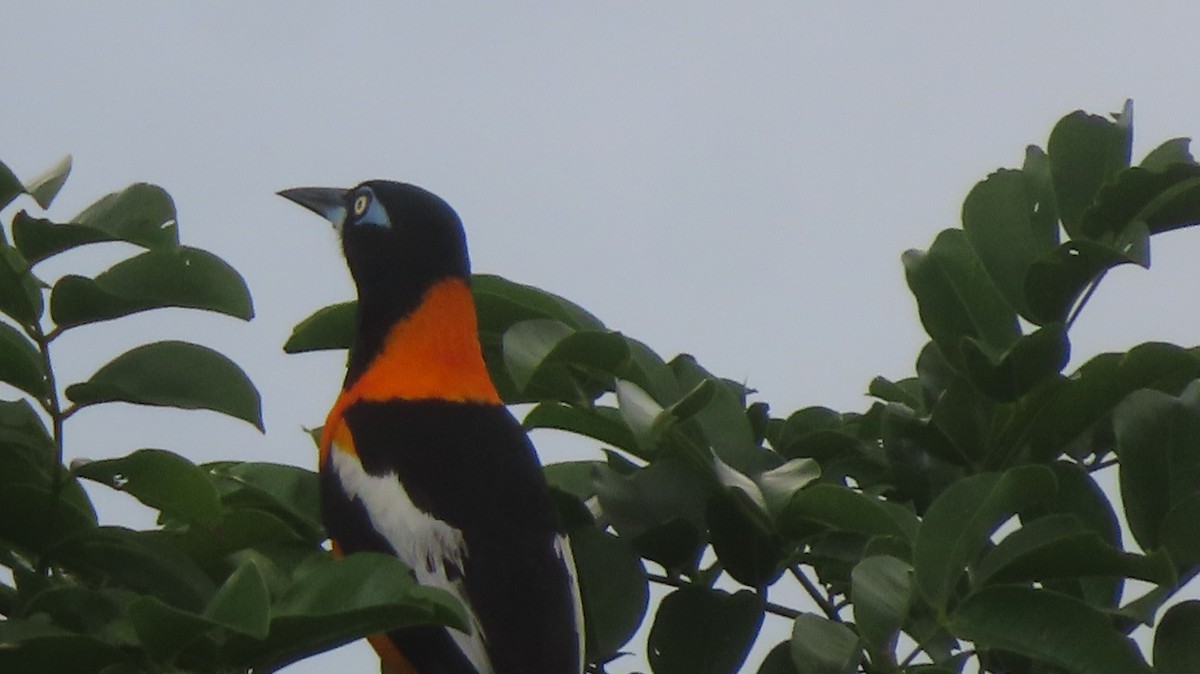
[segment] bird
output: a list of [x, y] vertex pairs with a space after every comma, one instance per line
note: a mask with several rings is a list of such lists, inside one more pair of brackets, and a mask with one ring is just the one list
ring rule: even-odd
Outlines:
[[577, 674], [583, 670], [583, 615], [574, 561], [531, 441], [502, 401], [487, 370], [479, 341], [466, 238], [460, 217], [446, 201], [418, 185], [372, 179], [352, 188], [304, 187], [282, 190], [277, 194], [324, 217], [340, 232], [341, 248], [357, 291], [356, 331], [343, 384], [323, 427], [317, 456], [322, 516], [335, 556], [375, 550], [401, 558], [419, 583], [449, 592], [461, 602], [471, 623], [469, 632], [437, 625], [408, 628], [368, 636], [386, 674]]

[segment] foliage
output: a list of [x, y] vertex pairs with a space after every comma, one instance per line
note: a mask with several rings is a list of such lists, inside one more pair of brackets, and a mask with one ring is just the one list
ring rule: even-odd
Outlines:
[[[1114, 674], [1191, 672], [1200, 660], [1200, 602], [1168, 603], [1200, 566], [1200, 352], [1160, 342], [1096, 356], [1066, 375], [1071, 327], [1110, 268], [1128, 263], [1148, 267], [1151, 236], [1200, 221], [1200, 170], [1183, 139], [1168, 140], [1131, 167], [1132, 114], [1129, 105], [1111, 119], [1075, 112], [1057, 122], [1044, 149], [1030, 146], [1021, 169], [998, 170], [975, 186], [963, 203], [962, 228], [942, 231], [927, 250], [904, 253], [904, 270], [930, 341], [917, 356], [913, 378], [871, 381], [872, 406], [859, 413], [811, 407], [778, 417], [744, 385], [712, 375], [687, 354], [667, 360], [563, 298], [491, 275], [474, 278], [485, 358], [506, 402], [531, 404], [524, 426], [566, 430], [598, 441], [605, 459], [545, 467], [576, 553], [585, 605], [588, 657], [597, 671], [621, 656], [639, 625], [649, 620], [648, 660], [655, 674], [739, 671], [765, 620], [791, 620], [792, 637], [772, 649], [760, 674], [1011, 672]], [[213, 409], [259, 425], [257, 394], [236, 365], [207, 348], [178, 341], [138, 346], [60, 394], [48, 348], [62, 331], [164, 305], [200, 308], [250, 318], [250, 299], [237, 273], [210, 254], [179, 245], [170, 200], [159, 188], [139, 184], [105, 198], [62, 226], [18, 211], [0, 255], [0, 379], [25, 396], [0, 405], [0, 562], [12, 570], [15, 586], [0, 586], [0, 671], [263, 671], [372, 631], [416, 623], [458, 624], [462, 615], [450, 597], [413, 585], [394, 559], [365, 555], [332, 562], [323, 552], [313, 475], [297, 468], [235, 461], [197, 466], [165, 450], [144, 449], [116, 459], [62, 467], [62, 425], [77, 408], [108, 401]], [[76, 245], [123, 240], [147, 250], [92, 279], [68, 275], [48, 289], [33, 274], [36, 263]], [[149, 532], [98, 525], [79, 478], [121, 489], [161, 512], [161, 526]], [[353, 335], [351, 304], [320, 309], [296, 327], [286, 351], [345, 348]], [[0, 205], [27, 192], [45, 209], [70, 168], [68, 162], [24, 185], [0, 165]], [[1156, 624], [1150, 664], [1128, 636], [1138, 626]], [[1104, 471], [1116, 472], [1120, 502], [1096, 481]], [[809, 595], [804, 607], [778, 603], [787, 587]], [[651, 582], [671, 589], [655, 608], [647, 601]], [[1134, 539], [1124, 541], [1116, 502]]]

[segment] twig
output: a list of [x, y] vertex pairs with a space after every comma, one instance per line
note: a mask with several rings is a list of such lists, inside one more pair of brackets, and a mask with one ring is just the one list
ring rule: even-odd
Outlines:
[[793, 576], [797, 579], [808, 594], [821, 609], [828, 619], [841, 623], [843, 621], [839, 614], [838, 609], [830, 600], [797, 566], [791, 566], [790, 570]]

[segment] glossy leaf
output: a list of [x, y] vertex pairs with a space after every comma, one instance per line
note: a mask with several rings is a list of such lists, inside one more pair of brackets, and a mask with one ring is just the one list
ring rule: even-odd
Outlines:
[[320, 512], [320, 501], [317, 475], [313, 472], [296, 466], [261, 462], [232, 462], [202, 465], [215, 482], [225, 504], [264, 510], [281, 518], [306, 540], [317, 543], [325, 538]]
[[140, 596], [130, 602], [126, 611], [127, 619], [135, 632], [140, 646], [156, 659], [169, 660], [177, 656], [183, 648], [217, 627], [215, 623], [192, 611], [172, 606], [153, 596]]
[[130, 494], [143, 503], [173, 517], [203, 524], [212, 524], [221, 518], [221, 507], [218, 493], [205, 472], [177, 454], [160, 449], [142, 449], [122, 458], [88, 462], [72, 466], [76, 475], [93, 480]]
[[1020, 338], [1012, 347], [1000, 354], [994, 355], [982, 345], [970, 338], [961, 341], [961, 351], [968, 376], [975, 385], [994, 399], [1005, 402], [1014, 401], [1048, 378], [1057, 375], [1067, 364], [1070, 354], [1070, 345], [1065, 327], [1060, 324], [1050, 324]]
[[792, 660], [798, 674], [854, 674], [862, 657], [862, 651], [857, 634], [848, 625], [833, 622], [823, 617], [805, 612], [795, 619], [791, 644]]
[[984, 268], [1006, 300], [1022, 314], [1027, 314], [1025, 302], [1025, 276], [1032, 263], [1053, 249], [1058, 243], [1057, 223], [1038, 218], [1035, 207], [1038, 202], [1029, 189], [1029, 179], [1020, 171], [1000, 170], [975, 186], [964, 201], [962, 213], [963, 230]]
[[1024, 587], [1001, 586], [985, 589], [965, 600], [951, 618], [952, 629], [958, 637], [974, 642], [977, 648], [997, 648], [1022, 654], [1073, 674], [1136, 674], [1150, 671], [1131, 640], [1113, 629], [1107, 616], [1078, 600], [1052, 592]]
[[45, 220], [30, 219], [14, 231], [14, 242], [30, 260], [36, 262], [83, 244], [107, 241], [124, 241], [149, 249], [169, 248], [179, 245], [174, 202], [161, 187], [138, 182], [119, 192], [107, 195], [91, 205], [66, 224], [55, 224]]
[[911, 567], [902, 560], [888, 556], [872, 556], [864, 559], [855, 566], [851, 574], [851, 591], [850, 598], [854, 606], [855, 621], [864, 640], [874, 653], [890, 657], [896, 646], [898, 634], [903, 625], [908, 612], [911, 599]]
[[710, 540], [714, 552], [727, 573], [736, 581], [750, 587], [764, 587], [773, 584], [783, 571], [783, 560], [788, 548], [780, 537], [774, 534], [756, 506], [736, 494], [718, 493], [709, 502], [706, 512]]
[[216, 351], [194, 344], [175, 341], [164, 341], [138, 347], [119, 356], [102, 367], [86, 382], [68, 386], [66, 396], [79, 406], [108, 402], [121, 402], [186, 409], [207, 409], [247, 421], [262, 430], [261, 405], [259, 394], [242, 369]]
[[624, 338], [620, 334], [591, 330], [577, 331], [556, 320], [538, 319], [514, 324], [502, 336], [503, 357], [511, 380], [521, 394], [537, 400], [553, 399], [585, 404], [613, 386], [613, 373], [629, 355]]
[[1153, 648], [1153, 657], [1154, 671], [1159, 674], [1191, 674], [1200, 670], [1200, 640], [1196, 639], [1200, 631], [1200, 601], [1188, 600], [1171, 607], [1163, 616], [1156, 630]]
[[1053, 495], [1056, 485], [1052, 471], [1044, 467], [1029, 465], [1010, 469], [1004, 473], [984, 473], [959, 480], [939, 495], [928, 508], [915, 542], [913, 556], [916, 581], [926, 599], [935, 607], [945, 606], [968, 563], [973, 561], [986, 544], [990, 535], [1011, 516]]
[[29, 193], [42, 209], [48, 209], [69, 176], [72, 166], [72, 157], [67, 155], [41, 174], [25, 182], [25, 190]]
[[1140, 223], [1147, 227], [1152, 235], [1188, 226], [1200, 222], [1200, 166], [1186, 163], [1175, 163], [1156, 170], [1133, 168], [1125, 170], [1116, 175], [1112, 183], [1104, 186], [1098, 194], [1097, 203], [1084, 213], [1083, 226], [1088, 236], [1095, 238], [1107, 236], [1116, 237], [1131, 224]]
[[999, 350], [1008, 349], [1020, 335], [1015, 313], [990, 279], [983, 265], [961, 230], [943, 230], [927, 252], [908, 251], [902, 257], [909, 287], [917, 300], [921, 321], [926, 331], [953, 363], [958, 361], [959, 343], [962, 338], [970, 337]]
[[17, 330], [6, 324], [0, 322], [0, 382], [8, 383], [38, 398], [45, 398], [50, 392], [48, 379], [42, 356], [34, 345]]
[[1118, 456], [1121, 462], [1120, 481], [1121, 496], [1130, 530], [1143, 549], [1154, 550], [1162, 545], [1160, 530], [1170, 508], [1199, 490], [1200, 477], [1200, 387], [1193, 385], [1179, 398], [1158, 391], [1142, 390], [1130, 394], [1115, 412], [1113, 423]]
[[731, 595], [719, 590], [697, 587], [684, 587], [673, 592], [661, 601], [648, 639], [649, 661], [654, 674], [732, 674], [738, 670], [749, 651], [763, 618], [763, 613], [758, 600], [753, 593], [744, 590]]
[[[704, 519], [706, 505], [713, 492], [710, 485], [699, 479], [695, 471], [676, 459], [662, 459], [628, 475], [621, 475], [612, 470], [601, 469], [597, 470], [595, 486], [602, 511], [622, 538], [633, 543], [640, 553], [668, 568], [689, 567], [699, 555], [701, 548], [706, 541], [707, 526]], [[663, 527], [673, 526], [675, 537], [662, 537]]]
[[93, 322], [113, 319], [133, 313], [163, 307], [178, 307], [208, 310], [248, 320], [254, 315], [248, 289], [242, 277], [223, 260], [203, 250], [184, 247], [148, 251], [119, 263], [93, 279], [71, 275], [64, 276], [55, 285], [51, 295], [51, 317], [61, 329]]
[[357, 301], [350, 301], [331, 305], [321, 308], [296, 325], [282, 350], [290, 354], [323, 350], [349, 349], [353, 343], [355, 335], [355, 319], [357, 308]]
[[649, 596], [648, 583], [642, 563], [624, 540], [591, 527], [578, 527], [570, 532], [570, 544], [575, 562], [583, 604], [587, 657], [589, 661], [605, 661], [614, 655], [627, 643], [641, 623], [648, 607]]
[[1047, 147], [1059, 212], [1064, 226], [1073, 239], [1083, 234], [1081, 222], [1085, 211], [1093, 203], [1101, 186], [1130, 164], [1132, 137], [1132, 104], [1127, 102], [1124, 111], [1111, 121], [1102, 117], [1077, 111], [1061, 119], [1051, 132]]
[[58, 542], [96, 526], [96, 516], [89, 501], [80, 502], [55, 495], [49, 485], [27, 484], [6, 484], [0, 491], [0, 513], [5, 514], [0, 519], [0, 539], [20, 548], [42, 553]]
[[499, 276], [478, 274], [472, 277], [472, 287], [476, 303], [481, 332], [491, 332], [502, 335], [510, 326], [522, 321], [536, 319], [551, 319], [559, 321], [577, 330], [603, 330], [604, 326], [598, 319], [579, 306], [563, 298], [535, 287], [517, 283]]

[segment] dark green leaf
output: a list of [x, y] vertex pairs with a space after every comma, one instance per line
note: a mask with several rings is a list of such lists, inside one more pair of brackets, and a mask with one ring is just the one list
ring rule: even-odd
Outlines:
[[121, 402], [188, 409], [207, 409], [247, 421], [262, 430], [261, 403], [258, 392], [240, 367], [216, 351], [194, 344], [175, 341], [164, 341], [138, 347], [119, 356], [102, 367], [86, 382], [68, 386], [66, 396], [79, 406], [108, 402]]
[[630, 355], [624, 337], [616, 333], [592, 330], [572, 331], [560, 322], [543, 319], [518, 323], [503, 334], [504, 358], [512, 381], [524, 396], [539, 400], [558, 400], [587, 404], [604, 392], [613, 389], [613, 374]]
[[1113, 547], [1094, 531], [1089, 529], [1073, 514], [1046, 515], [1028, 523], [1005, 538], [980, 561], [973, 575], [973, 581], [979, 584], [990, 584], [1030, 580], [1037, 581], [1094, 576], [1117, 576], [1135, 578], [1168, 586], [1176, 582], [1175, 570], [1169, 560], [1162, 554], [1144, 556], [1125, 552]]
[[1139, 164], [1141, 168], [1151, 170], [1163, 170], [1175, 163], [1196, 164], [1195, 160], [1190, 151], [1191, 138], [1180, 137], [1167, 140], [1148, 153]]
[[1129, 165], [1132, 140], [1132, 105], [1127, 102], [1125, 109], [1114, 121], [1077, 111], [1060, 120], [1051, 133], [1047, 147], [1059, 212], [1064, 226], [1073, 239], [1082, 235], [1081, 223], [1084, 212], [1093, 202], [1102, 185], [1112, 179], [1117, 172]]
[[570, 531], [570, 547], [574, 557], [583, 604], [587, 643], [587, 660], [595, 662], [603, 662], [614, 656], [633, 635], [642, 621], [648, 605], [649, 596], [648, 583], [642, 563], [626, 541], [591, 527], [580, 527]]
[[232, 573], [209, 603], [204, 612], [205, 618], [241, 634], [259, 639], [265, 638], [268, 633], [270, 614], [270, 600], [266, 583], [261, 572], [252, 559], [247, 559]]
[[585, 501], [596, 495], [595, 481], [597, 472], [604, 464], [598, 461], [573, 461], [544, 465], [543, 472], [549, 485], [568, 493], [581, 501]]
[[[707, 529], [704, 519], [706, 504], [713, 491], [711, 483], [701, 480], [695, 471], [679, 460], [667, 458], [655, 462], [628, 475], [621, 475], [612, 470], [598, 469], [595, 485], [604, 514], [624, 539], [634, 541], [653, 529], [675, 521], [687, 522], [699, 533]], [[690, 562], [699, 554], [699, 546], [704, 542], [698, 533], [694, 541], [695, 548], [674, 551], [664, 559], [658, 551], [650, 557], [670, 568]], [[643, 555], [655, 551], [642, 549]]]
[[41, 316], [44, 308], [41, 282], [32, 274], [28, 263], [17, 250], [6, 244], [0, 243], [0, 311], [11, 317], [24, 326], [34, 325]]
[[[19, 646], [0, 648], [0, 671], [18, 673], [32, 673], [53, 672], [57, 674], [92, 674], [109, 665], [123, 660], [127, 657], [117, 648], [99, 639], [78, 634], [60, 633], [22, 640]], [[0, 643], [6, 642], [4, 631], [0, 631]]]
[[74, 465], [72, 470], [75, 474], [107, 485], [130, 494], [146, 505], [161, 510], [164, 514], [191, 522], [212, 525], [221, 518], [221, 507], [217, 491], [204, 471], [179, 455], [160, 449], [142, 449], [122, 458], [88, 462]]
[[805, 531], [805, 523], [814, 523], [841, 531], [851, 531], [873, 536], [878, 535], [907, 537], [907, 533], [897, 522], [879, 499], [845, 487], [827, 484], [817, 484], [806, 487], [795, 494], [780, 519], [779, 526], [785, 534], [795, 536]]
[[470, 627], [459, 603], [445, 591], [417, 585], [408, 569], [396, 557], [377, 553], [357, 553], [338, 560], [324, 559], [298, 572], [295, 581], [274, 605], [268, 638], [260, 640], [232, 633], [224, 649], [226, 658], [233, 662], [265, 669], [280, 667], [312, 654], [372, 633], [422, 625], [446, 625], [465, 630]]
[[728, 574], [736, 581], [750, 587], [764, 587], [773, 584], [783, 571], [782, 562], [788, 549], [783, 540], [772, 532], [765, 524], [755, 506], [746, 504], [734, 494], [718, 493], [709, 502], [706, 514], [712, 547], [714, 552]]
[[873, 556], [863, 559], [851, 572], [851, 598], [854, 608], [855, 621], [864, 640], [873, 653], [890, 658], [896, 646], [898, 633], [905, 621], [911, 597], [911, 567], [902, 560], [888, 556]]
[[1020, 336], [1016, 314], [994, 285], [962, 230], [943, 230], [928, 251], [908, 251], [902, 257], [909, 286], [917, 300], [921, 321], [927, 332], [952, 362], [959, 362], [959, 340], [970, 337], [1001, 351], [1008, 349]]
[[478, 274], [472, 277], [472, 288], [474, 293], [481, 332], [488, 332], [499, 335], [518, 322], [534, 319], [551, 319], [560, 321], [577, 330], [603, 330], [604, 326], [599, 320], [577, 305], [563, 298], [531, 286], [520, 284], [498, 276]]
[[674, 591], [661, 601], [648, 641], [648, 659], [655, 674], [732, 674], [738, 670], [750, 649], [763, 618], [760, 602], [753, 593], [744, 590], [732, 595], [721, 591], [699, 587], [686, 587]]
[[248, 289], [242, 277], [223, 260], [203, 250], [185, 247], [149, 251], [121, 262], [93, 279], [71, 275], [64, 276], [55, 285], [51, 295], [51, 317], [59, 328], [68, 328], [93, 322], [113, 319], [136, 312], [165, 307], [204, 309], [248, 320], [254, 315]]
[[952, 616], [952, 629], [958, 637], [974, 642], [977, 648], [997, 648], [1025, 655], [1073, 674], [1133, 674], [1150, 671], [1132, 641], [1114, 630], [1107, 616], [1078, 600], [1049, 591], [1020, 587], [1001, 586], [985, 589], [967, 599]]
[[49, 485], [37, 486], [30, 484], [6, 484], [0, 491], [0, 539], [22, 548], [40, 553], [63, 539], [96, 526], [96, 516], [89, 502], [82, 503], [55, 495]]
[[1154, 550], [1161, 546], [1160, 530], [1171, 507], [1197, 492], [1200, 481], [1200, 404], [1196, 399], [1200, 387], [1193, 385], [1179, 398], [1155, 390], [1140, 390], [1129, 395], [1114, 413], [1113, 427], [1121, 469], [1119, 476], [1122, 500], [1130, 530], [1143, 549]]
[[1000, 170], [975, 186], [964, 201], [962, 213], [963, 229], [984, 268], [1008, 303], [1024, 315], [1028, 314], [1025, 301], [1025, 276], [1032, 263], [1052, 250], [1058, 243], [1057, 226], [1036, 218], [1038, 201], [1029, 189], [1029, 179], [1020, 171]]
[[1200, 631], [1200, 601], [1189, 600], [1171, 607], [1164, 615], [1156, 631], [1153, 649], [1154, 671], [1159, 674], [1191, 674], [1200, 671], [1200, 640], [1196, 639]]
[[124, 241], [149, 249], [170, 248], [179, 244], [174, 203], [168, 194], [160, 187], [142, 183], [131, 185], [120, 192], [109, 194], [91, 205], [78, 215], [68, 224], [55, 224], [45, 220], [29, 219], [14, 234], [15, 243], [30, 260], [36, 262], [83, 244], [107, 241]]
[[25, 189], [34, 199], [42, 209], [48, 209], [68, 177], [72, 167], [72, 157], [68, 154], [40, 175], [26, 182]]
[[568, 431], [597, 440], [605, 444], [637, 454], [638, 450], [636, 440], [617, 409], [605, 406], [577, 407], [557, 402], [546, 402], [537, 405], [524, 418], [523, 425], [527, 430], [546, 428]]
[[25, 192], [24, 186], [7, 165], [0, 162], [0, 209], [4, 208], [19, 196]]
[[757, 674], [800, 674], [792, 662], [790, 642], [784, 641], [772, 648], [765, 658], [757, 671]]
[[194, 612], [173, 606], [151, 596], [142, 596], [132, 600], [127, 609], [128, 619], [136, 633], [140, 644], [154, 659], [169, 660], [175, 656], [187, 645], [216, 627], [215, 623]]
[[1003, 473], [983, 473], [957, 481], [938, 496], [928, 509], [915, 542], [913, 555], [916, 580], [924, 595], [935, 608], [946, 605], [968, 563], [972, 562], [984, 547], [990, 535], [1011, 516], [1053, 495], [1056, 487], [1053, 473], [1045, 467], [1029, 465], [1013, 468]]
[[1058, 374], [1067, 364], [1070, 354], [1070, 345], [1065, 327], [1061, 324], [1051, 324], [1022, 337], [1008, 350], [995, 356], [983, 345], [970, 338], [961, 341], [961, 351], [968, 376], [977, 387], [997, 401], [1013, 402], [1047, 379]]
[[699, 365], [693, 357], [683, 354], [673, 359], [670, 364], [681, 390], [690, 392], [667, 408], [676, 420], [688, 423], [697, 428], [705, 446], [710, 447], [717, 458], [745, 475], [752, 475], [778, 466], [778, 461], [757, 444], [747, 414], [743, 388], [725, 380], [718, 379]]
[[291, 354], [322, 350], [349, 349], [352, 345], [355, 335], [355, 319], [357, 308], [357, 301], [349, 301], [323, 307], [306, 318], [294, 327], [291, 335], [283, 347], [284, 352]]
[[49, 384], [42, 356], [34, 345], [18, 331], [7, 324], [0, 323], [0, 381], [10, 384], [38, 398], [44, 398], [50, 394]]
[[862, 651], [857, 634], [845, 624], [837, 623], [816, 615], [806, 613], [796, 617], [791, 644], [791, 652], [793, 663], [798, 674], [854, 674], [862, 657]]
[[1089, 285], [1098, 281], [1103, 274], [1114, 267], [1125, 264], [1148, 266], [1149, 231], [1143, 224], [1135, 223], [1123, 232], [1124, 239], [1110, 243], [1103, 243], [1081, 239], [1065, 242], [1048, 255], [1032, 264], [1026, 277], [1025, 292], [1029, 309], [1028, 319], [1040, 325], [1064, 322], [1080, 297]]
[[201, 467], [208, 471], [221, 492], [223, 501], [228, 505], [257, 508], [268, 511], [285, 520], [306, 540], [319, 543], [325, 537], [320, 512], [320, 501], [317, 475], [311, 471], [291, 465], [256, 462], [225, 463], [209, 464]]
[[1133, 223], [1141, 223], [1154, 235], [1200, 222], [1200, 166], [1190, 163], [1175, 163], [1156, 170], [1132, 167], [1117, 174], [1114, 181], [1100, 190], [1096, 204], [1085, 212], [1083, 222], [1084, 231], [1091, 238], [1116, 237]]
[[79, 532], [54, 547], [52, 554], [61, 563], [77, 573], [104, 582], [118, 584], [136, 592], [150, 594], [170, 605], [188, 611], [201, 611], [214, 589], [212, 583], [206, 575], [188, 559], [167, 544], [159, 532], [134, 531], [119, 527], [100, 527]]

